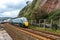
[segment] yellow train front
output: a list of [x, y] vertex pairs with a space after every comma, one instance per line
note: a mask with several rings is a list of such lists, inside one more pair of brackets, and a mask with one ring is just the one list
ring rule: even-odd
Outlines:
[[23, 27], [28, 28], [29, 24], [27, 18], [23, 17], [19, 18], [18, 18], [11, 20], [12, 25], [13, 24], [17, 24], [21, 27]]
[[24, 26], [27, 27], [29, 26], [29, 24], [27, 20], [25, 23], [24, 21]]

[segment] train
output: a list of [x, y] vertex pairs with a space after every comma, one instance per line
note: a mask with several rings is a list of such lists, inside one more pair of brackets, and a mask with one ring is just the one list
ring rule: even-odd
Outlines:
[[22, 27], [28, 28], [29, 24], [27, 18], [25, 17], [21, 17], [21, 18], [9, 19], [5, 20], [5, 22], [7, 22], [11, 24], [18, 25]]

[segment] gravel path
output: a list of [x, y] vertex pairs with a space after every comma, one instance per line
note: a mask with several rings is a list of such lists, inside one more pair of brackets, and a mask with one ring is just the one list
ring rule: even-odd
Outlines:
[[0, 28], [0, 40], [12, 40], [12, 39], [6, 31]]

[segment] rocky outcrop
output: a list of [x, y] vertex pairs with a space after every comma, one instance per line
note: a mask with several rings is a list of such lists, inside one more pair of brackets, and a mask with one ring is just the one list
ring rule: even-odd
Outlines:
[[60, 1], [58, 0], [47, 0], [43, 6], [46, 10], [48, 12], [50, 12], [59, 7], [58, 5]]
[[58, 5], [57, 3], [56, 9], [60, 9], [60, 0], [58, 0]]
[[[50, 14], [47, 14], [54, 10], [57, 9], [59, 9], [60, 7], [60, 0], [32, 0], [34, 1], [30, 4], [29, 5], [28, 7], [26, 6], [21, 10], [18, 17], [22, 17], [23, 16], [28, 18], [29, 19], [35, 19], [38, 18], [36, 19], [45, 18], [47, 17], [45, 16]], [[44, 17], [43, 18], [43, 16], [44, 16]]]

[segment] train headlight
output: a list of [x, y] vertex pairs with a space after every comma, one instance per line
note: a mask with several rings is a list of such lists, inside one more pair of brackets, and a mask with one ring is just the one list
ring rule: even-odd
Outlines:
[[23, 23], [26, 25], [24, 26], [28, 26], [28, 22]]

